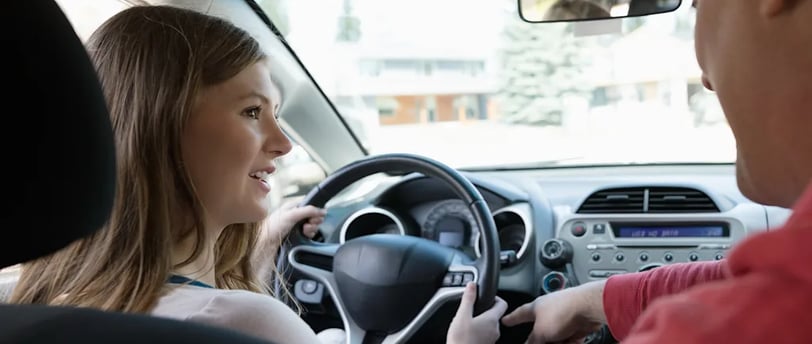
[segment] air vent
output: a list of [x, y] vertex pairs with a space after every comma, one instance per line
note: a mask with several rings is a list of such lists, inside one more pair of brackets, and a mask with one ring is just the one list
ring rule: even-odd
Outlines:
[[670, 188], [663, 187], [659, 188], [650, 188], [648, 198], [648, 213], [699, 213], [720, 212], [714, 201], [708, 195], [701, 191], [687, 188]]
[[589, 196], [579, 209], [577, 213], [640, 213], [644, 212], [645, 198], [645, 188], [625, 188], [623, 189], [611, 189], [599, 191]]
[[718, 208], [711, 198], [703, 192], [695, 189], [674, 187], [652, 187], [642, 188], [623, 188], [602, 190], [590, 195], [578, 209], [578, 213], [594, 214], [631, 213], [702, 213], [719, 212]]

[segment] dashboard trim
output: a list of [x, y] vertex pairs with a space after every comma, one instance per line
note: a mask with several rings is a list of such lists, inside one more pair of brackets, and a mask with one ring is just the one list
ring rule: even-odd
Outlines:
[[397, 227], [401, 235], [406, 235], [405, 228], [402, 222], [395, 214], [390, 211], [380, 207], [374, 206], [363, 208], [351, 214], [342, 225], [340, 231], [339, 238], [340, 244], [344, 244], [346, 241], [346, 233], [353, 221], [364, 215], [373, 214], [378, 214], [386, 216], [393, 220]]
[[531, 219], [531, 208], [529, 203], [525, 202], [517, 203], [496, 210], [493, 214], [494, 219], [498, 215], [504, 213], [508, 213], [508, 212], [516, 214], [522, 220], [525, 231], [525, 236], [522, 244], [519, 250], [516, 254], [516, 261], [521, 260], [528, 248], [534, 232], [533, 223]]

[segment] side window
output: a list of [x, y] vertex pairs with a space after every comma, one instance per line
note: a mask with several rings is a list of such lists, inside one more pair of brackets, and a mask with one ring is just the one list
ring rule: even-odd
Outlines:
[[20, 273], [20, 264], [0, 269], [0, 303], [8, 302], [7, 301], [10, 296], [12, 292]]
[[271, 195], [271, 206], [274, 210], [281, 205], [291, 201], [299, 201], [315, 186], [327, 177], [324, 170], [310, 155], [305, 149], [294, 142], [293, 148], [290, 153], [280, 158], [276, 162], [277, 172], [272, 176]]
[[77, 35], [84, 43], [94, 31], [109, 18], [130, 6], [124, 1], [109, 1], [87, 0], [55, 0], [61, 9], [68, 18], [77, 34]]

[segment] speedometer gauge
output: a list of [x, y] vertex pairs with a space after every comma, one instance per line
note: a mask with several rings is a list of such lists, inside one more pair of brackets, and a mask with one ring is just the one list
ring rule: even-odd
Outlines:
[[466, 253], [472, 257], [480, 257], [479, 240], [479, 230], [473, 215], [470, 210], [464, 202], [460, 200], [448, 200], [440, 202], [430, 210], [423, 225], [422, 236], [427, 239], [435, 241], [443, 245], [458, 249]]

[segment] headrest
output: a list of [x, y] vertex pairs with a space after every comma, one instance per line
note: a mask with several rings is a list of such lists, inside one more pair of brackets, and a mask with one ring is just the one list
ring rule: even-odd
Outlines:
[[0, 181], [0, 221], [2, 236], [0, 240], [0, 268], [49, 254], [99, 229], [107, 220], [111, 211], [115, 188], [115, 156], [113, 134], [100, 84], [85, 49], [64, 14], [53, 0], [0, 1], [0, 67], [5, 91], [0, 92], [0, 154], [3, 170]]

